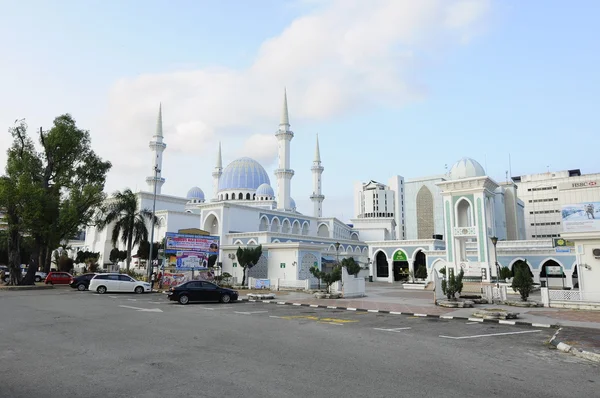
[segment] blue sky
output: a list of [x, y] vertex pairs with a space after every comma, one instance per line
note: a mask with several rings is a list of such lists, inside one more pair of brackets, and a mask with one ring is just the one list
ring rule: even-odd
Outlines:
[[[264, 164], [274, 186], [275, 153], [272, 135], [278, 126], [283, 87], [287, 85], [292, 127], [296, 135], [292, 143], [292, 166], [296, 171], [291, 192], [302, 211], [310, 212], [311, 168], [315, 135], [319, 134], [324, 171], [325, 215], [352, 218], [352, 182], [387, 179], [396, 173], [408, 178], [439, 174], [464, 155], [477, 159], [495, 180], [504, 180], [510, 152], [513, 175], [577, 168], [586, 173], [600, 172], [597, 160], [600, 47], [598, 43], [600, 3], [593, 1], [482, 1], [472, 0], [411, 2], [407, 1], [266, 1], [66, 1], [3, 2], [0, 27], [0, 126], [10, 127], [16, 118], [26, 118], [31, 128], [49, 127], [53, 117], [66, 112], [72, 113], [80, 125], [91, 130], [93, 147], [115, 165], [106, 187], [109, 192], [122, 188], [145, 189], [144, 180], [151, 168], [147, 144], [153, 133], [159, 101], [163, 103], [167, 149], [163, 159], [164, 193], [182, 195], [195, 184], [212, 196], [211, 174], [218, 141], [222, 141], [225, 164], [242, 155], [253, 156]], [[6, 148], [11, 138], [5, 133], [0, 136], [0, 146]]]

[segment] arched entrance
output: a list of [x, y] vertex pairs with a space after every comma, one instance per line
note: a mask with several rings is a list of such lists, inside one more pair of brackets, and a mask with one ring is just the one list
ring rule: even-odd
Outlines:
[[555, 260], [549, 259], [542, 264], [540, 271], [540, 283], [549, 287], [560, 288], [564, 288], [567, 283], [566, 280], [566, 276], [564, 272], [564, 268]]
[[378, 252], [375, 258], [376, 259], [375, 263], [376, 267], [376, 277], [379, 278], [385, 278], [389, 277], [389, 271], [387, 257], [384, 252], [380, 251], [381, 252]]
[[217, 218], [214, 214], [210, 214], [205, 220], [204, 225], [204, 230], [209, 232], [210, 234], [211, 235], [216, 236], [214, 235], [219, 235], [219, 222]]
[[415, 277], [420, 266], [424, 266], [426, 270], [427, 268], [427, 262], [425, 253], [421, 250], [418, 250], [415, 254], [415, 258], [413, 264], [413, 270]]
[[408, 279], [409, 271], [409, 265], [406, 253], [401, 250], [397, 250], [393, 256], [393, 267], [394, 281], [400, 281]]

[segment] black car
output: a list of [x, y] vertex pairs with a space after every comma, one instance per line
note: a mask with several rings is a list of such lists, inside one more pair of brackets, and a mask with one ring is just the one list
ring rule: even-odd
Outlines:
[[95, 273], [88, 273], [72, 278], [69, 285], [73, 288], [75, 288], [80, 291], [88, 290], [91, 279], [97, 274]]
[[168, 296], [171, 301], [178, 301], [180, 304], [185, 305], [192, 301], [219, 301], [223, 303], [229, 303], [229, 302], [238, 300], [238, 292], [234, 290], [220, 287], [210, 282], [204, 281], [190, 281], [169, 289]]

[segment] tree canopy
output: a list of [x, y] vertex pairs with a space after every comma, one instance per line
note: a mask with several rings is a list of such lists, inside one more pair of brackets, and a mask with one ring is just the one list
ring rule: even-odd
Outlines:
[[[90, 224], [96, 207], [105, 199], [104, 188], [106, 176], [111, 167], [111, 163], [103, 160], [92, 150], [89, 132], [77, 127], [75, 120], [67, 113], [54, 119], [52, 128], [46, 132], [40, 127], [38, 138], [41, 151], [37, 150], [32, 139], [29, 135], [26, 123], [22, 120], [18, 120], [15, 127], [8, 129], [14, 140], [7, 152], [7, 161], [4, 175], [0, 179], [0, 206], [5, 210], [8, 227], [8, 239], [9, 267], [11, 271], [11, 284], [33, 284], [35, 275], [40, 265], [49, 271], [52, 250], [74, 235], [83, 227]], [[33, 243], [31, 258], [20, 258], [20, 246], [24, 236], [29, 236]], [[20, 281], [20, 265], [22, 261], [29, 263], [28, 274]]]
[[245, 284], [246, 276], [246, 270], [250, 269], [256, 265], [259, 261], [262, 255], [262, 245], [254, 247], [248, 247], [244, 248], [238, 247], [236, 252], [236, 256], [240, 266], [243, 268], [243, 273], [242, 286], [246, 285]]

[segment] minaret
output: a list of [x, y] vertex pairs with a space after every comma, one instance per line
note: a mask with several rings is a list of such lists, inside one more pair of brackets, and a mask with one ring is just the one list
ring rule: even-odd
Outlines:
[[152, 166], [151, 170], [152, 172], [151, 176], [147, 177], [146, 181], [151, 191], [153, 193], [156, 185], [156, 194], [161, 194], [161, 188], [165, 181], [165, 179], [161, 177], [163, 151], [166, 149], [166, 145], [163, 141], [162, 109], [162, 105], [160, 103], [155, 135], [154, 133], [153, 140], [149, 142], [149, 147], [152, 153]]
[[290, 167], [290, 143], [295, 134], [290, 129], [287, 102], [287, 94], [284, 88], [284, 98], [280, 124], [276, 135], [278, 142], [278, 168], [274, 173], [277, 179], [277, 210], [291, 210], [291, 179], [295, 173]]
[[213, 197], [212, 201], [218, 201], [218, 194], [220, 178], [222, 174], [223, 170], [222, 163], [222, 159], [221, 142], [219, 142], [219, 145], [216, 165], [214, 170], [212, 174], [213, 178]]
[[311, 167], [313, 178], [313, 193], [310, 198], [314, 205], [313, 214], [314, 217], [322, 217], [322, 204], [325, 197], [322, 193], [322, 175], [324, 168], [321, 164], [320, 152], [319, 145], [318, 135], [317, 134], [316, 143], [315, 156], [313, 162], [313, 166]]

